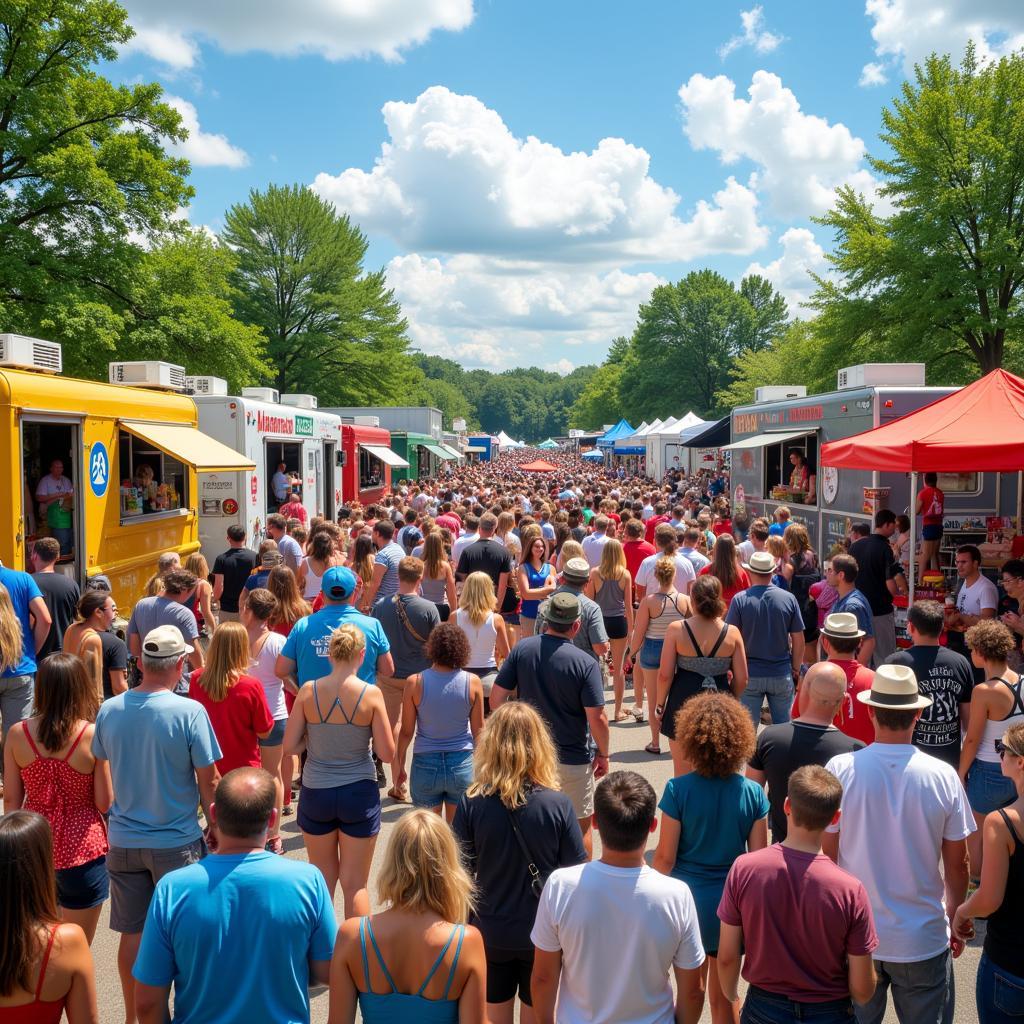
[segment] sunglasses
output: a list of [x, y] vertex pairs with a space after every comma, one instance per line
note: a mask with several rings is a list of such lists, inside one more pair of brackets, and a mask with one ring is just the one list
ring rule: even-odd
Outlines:
[[1007, 753], [1017, 757], [1024, 757], [1023, 755], [999, 738], [994, 741], [994, 747], [996, 752], [1001, 760]]

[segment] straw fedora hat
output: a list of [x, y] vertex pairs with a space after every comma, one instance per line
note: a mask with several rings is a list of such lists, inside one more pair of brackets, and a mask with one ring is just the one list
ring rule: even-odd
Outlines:
[[859, 639], [866, 635], [865, 631], [860, 629], [856, 615], [852, 613], [842, 612], [828, 614], [821, 631], [822, 635], [837, 639]]
[[770, 575], [775, 572], [778, 564], [774, 556], [766, 551], [756, 551], [750, 557], [748, 562], [741, 565], [745, 570], [761, 575]]
[[860, 702], [876, 708], [891, 710], [913, 710], [925, 708], [932, 704], [932, 699], [919, 692], [917, 679], [912, 668], [908, 666], [883, 664], [876, 669], [870, 691], [859, 692], [856, 697]]

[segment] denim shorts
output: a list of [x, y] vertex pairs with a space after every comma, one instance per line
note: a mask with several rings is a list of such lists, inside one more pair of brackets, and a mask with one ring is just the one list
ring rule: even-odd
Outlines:
[[462, 751], [413, 754], [410, 781], [410, 794], [414, 805], [421, 808], [433, 809], [444, 803], [455, 805], [473, 781], [473, 751]]
[[274, 721], [272, 730], [267, 737], [259, 739], [259, 746], [264, 747], [270, 747], [282, 745], [287, 722], [287, 718]]
[[972, 811], [980, 815], [985, 815], [1005, 806], [1016, 798], [1016, 790], [1012, 781], [1002, 775], [1000, 763], [996, 762], [987, 762], [976, 758], [971, 765], [967, 779], [967, 794]]
[[849, 998], [813, 1003], [793, 1001], [786, 997], [752, 985], [748, 988], [740, 1018], [741, 1024], [790, 1024], [795, 1021], [807, 1021], [816, 1024], [852, 1024], [855, 1019], [853, 1005]]
[[925, 524], [922, 528], [922, 540], [929, 541], [941, 540], [943, 533], [943, 524]]
[[659, 667], [664, 640], [653, 638], [645, 638], [639, 653], [639, 663], [642, 668], [649, 670], [657, 669]]
[[1024, 978], [1016, 976], [994, 964], [984, 952], [979, 963], [976, 979], [976, 1001], [981, 1024], [1001, 1024], [1007, 1022], [1024, 1020]]
[[354, 838], [368, 838], [379, 834], [381, 819], [381, 803], [379, 789], [375, 779], [363, 779], [344, 785], [326, 788], [301, 787], [297, 816], [297, 821], [301, 829], [308, 834], [322, 836], [337, 831]]
[[103, 903], [109, 895], [109, 879], [105, 855], [86, 863], [69, 868], [56, 870], [56, 879], [58, 903], [61, 907], [70, 910], [79, 910], [90, 909]]

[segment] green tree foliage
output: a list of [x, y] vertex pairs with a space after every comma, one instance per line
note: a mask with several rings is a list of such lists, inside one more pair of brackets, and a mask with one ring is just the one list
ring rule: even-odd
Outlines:
[[924, 360], [935, 377], [946, 382], [1020, 361], [1021, 309], [1019, 294], [1024, 275], [1024, 56], [1018, 54], [981, 66], [970, 47], [961, 65], [955, 68], [948, 57], [931, 56], [883, 115], [882, 140], [893, 155], [870, 162], [884, 182], [880, 193], [895, 206], [891, 217], [879, 216], [866, 199], [847, 188], [840, 190], [835, 206], [820, 222], [836, 230], [836, 249], [830, 258], [839, 274], [836, 281], [821, 280], [813, 303], [820, 312], [824, 336], [841, 351], [885, 352], [886, 358]]
[[747, 301], [754, 313], [751, 335], [741, 341], [741, 351], [760, 352], [770, 348], [786, 329], [789, 321], [788, 307], [785, 298], [775, 290], [770, 281], [758, 275], [751, 275], [742, 279], [739, 289], [740, 295]]
[[251, 191], [246, 203], [233, 205], [226, 215], [222, 241], [235, 252], [238, 262], [232, 279], [237, 290], [236, 313], [242, 321], [258, 328], [266, 338], [268, 355], [276, 371], [276, 386], [282, 391], [316, 393], [325, 404], [371, 404], [404, 403], [419, 381], [407, 356], [406, 323], [391, 290], [386, 287], [383, 271], [365, 273], [362, 266], [368, 244], [362, 232], [330, 204], [302, 186], [270, 186], [265, 192]]
[[620, 361], [605, 363], [597, 369], [570, 410], [568, 426], [588, 430], [597, 429], [606, 424], [618, 422], [622, 405], [618, 392], [624, 364]]
[[679, 414], [680, 409], [691, 409], [703, 415], [715, 410], [715, 396], [729, 382], [733, 358], [746, 348], [756, 333], [756, 311], [731, 282], [716, 272], [706, 269], [688, 274], [682, 281], [657, 287], [648, 303], [642, 305], [629, 354], [625, 359], [618, 389], [626, 415], [647, 420]]
[[65, 362], [70, 372], [98, 372], [95, 351], [113, 354], [131, 317], [141, 251], [136, 239], [163, 230], [169, 216], [193, 195], [186, 181], [188, 163], [165, 154], [164, 141], [185, 138], [177, 111], [160, 102], [161, 88], [154, 84], [115, 86], [96, 71], [98, 64], [116, 59], [118, 48], [133, 35], [124, 10], [111, 0], [13, 0], [0, 5], [0, 305], [6, 329], [49, 336], [65, 344]]

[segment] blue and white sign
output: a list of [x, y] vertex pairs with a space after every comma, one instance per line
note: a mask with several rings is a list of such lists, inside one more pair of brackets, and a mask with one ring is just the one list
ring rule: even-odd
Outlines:
[[89, 459], [89, 478], [92, 491], [96, 497], [103, 497], [108, 487], [110, 467], [108, 454], [104, 445], [97, 441], [92, 447]]

